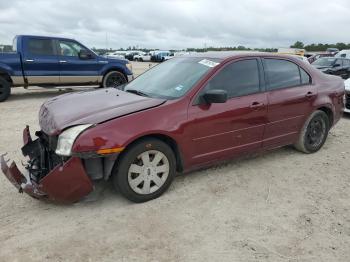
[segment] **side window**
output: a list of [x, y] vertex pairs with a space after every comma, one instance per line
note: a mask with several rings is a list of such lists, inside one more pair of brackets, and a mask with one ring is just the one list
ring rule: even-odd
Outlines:
[[302, 85], [306, 85], [311, 83], [311, 81], [312, 83], [311, 78], [308, 73], [307, 73], [301, 68], [300, 67], [301, 83]]
[[350, 66], [350, 60], [344, 60], [343, 62], [345, 67], [346, 65], [347, 67]]
[[259, 92], [260, 90], [259, 74], [258, 63], [256, 59], [251, 59], [247, 60], [244, 60], [232, 63], [226, 66], [215, 76], [210, 80], [204, 90], [210, 90], [217, 89], [226, 90], [229, 98], [247, 95]]
[[59, 44], [59, 54], [62, 56], [73, 56], [78, 57], [81, 50], [85, 50], [85, 48], [77, 43], [76, 42], [68, 41], [61, 41], [60, 39]]
[[33, 55], [41, 55], [46, 56], [55, 55], [53, 41], [49, 39], [37, 39], [33, 38], [28, 40], [28, 52]]
[[299, 66], [290, 61], [279, 59], [264, 59], [265, 63], [265, 70], [267, 74], [269, 82], [268, 86], [269, 90], [274, 90], [279, 89], [296, 86], [300, 85], [301, 83], [300, 75], [299, 70]]
[[335, 63], [336, 64], [340, 65], [338, 66], [343, 66], [343, 60], [341, 59], [337, 59]]

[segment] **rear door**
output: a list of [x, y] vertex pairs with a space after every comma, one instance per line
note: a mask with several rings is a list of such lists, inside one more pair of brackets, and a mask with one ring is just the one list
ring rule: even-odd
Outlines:
[[59, 84], [59, 66], [57, 52], [53, 40], [49, 38], [31, 37], [25, 37], [22, 44], [23, 48], [22, 52], [23, 62], [23, 66], [24, 74], [27, 80], [30, 85], [39, 84]]
[[313, 103], [317, 95], [317, 91], [315, 87], [312, 83], [312, 79], [306, 71], [292, 61], [282, 59], [270, 58], [264, 58], [265, 77], [267, 81], [267, 96], [268, 100], [267, 123], [265, 131], [263, 147], [268, 148], [272, 148], [293, 143], [295, 142], [299, 132], [304, 123], [305, 119], [310, 115], [313, 110]]
[[60, 73], [60, 83], [64, 85], [69, 84], [87, 84], [98, 83], [99, 75], [99, 71], [105, 64], [101, 63], [97, 58], [95, 54], [91, 53], [91, 57], [88, 59], [81, 59], [79, 56], [79, 51], [84, 50], [89, 51], [78, 42], [69, 40], [57, 40], [58, 49], [59, 53]]
[[[189, 119], [193, 120], [188, 126], [187, 132], [191, 145], [191, 165], [199, 165], [204, 163], [227, 158], [242, 153], [255, 150], [261, 148], [265, 124], [266, 124], [267, 102], [267, 97], [263, 90], [263, 84], [261, 72], [261, 65], [259, 59], [250, 59], [244, 60], [236, 61], [225, 66], [209, 80], [200, 93], [196, 102], [189, 107]], [[216, 89], [226, 90], [228, 94], [228, 99], [227, 103], [208, 104], [200, 100], [202, 94], [207, 90]]]

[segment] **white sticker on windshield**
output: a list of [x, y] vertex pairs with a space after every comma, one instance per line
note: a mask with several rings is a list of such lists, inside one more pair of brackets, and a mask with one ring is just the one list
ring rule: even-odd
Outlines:
[[179, 86], [175, 87], [175, 90], [180, 91], [183, 89], [183, 85], [177, 85]]
[[209, 67], [214, 67], [218, 65], [220, 63], [215, 62], [205, 59], [202, 60], [197, 63], [199, 63]]

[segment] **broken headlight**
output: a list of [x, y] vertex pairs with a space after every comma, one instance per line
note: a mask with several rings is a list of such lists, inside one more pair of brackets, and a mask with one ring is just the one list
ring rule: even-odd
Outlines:
[[91, 126], [93, 126], [91, 124], [87, 124], [85, 125], [80, 125], [69, 128], [64, 131], [59, 135], [57, 145], [56, 151], [55, 151], [57, 155], [64, 156], [70, 156], [72, 152], [71, 152], [73, 144], [78, 136], [85, 130]]

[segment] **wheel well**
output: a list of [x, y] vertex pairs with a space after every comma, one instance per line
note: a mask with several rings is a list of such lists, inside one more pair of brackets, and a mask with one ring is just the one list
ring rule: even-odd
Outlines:
[[333, 122], [334, 118], [333, 113], [331, 109], [327, 107], [322, 107], [317, 109], [326, 113], [330, 121], [330, 128], [333, 124]]
[[109, 69], [105, 72], [103, 76], [102, 81], [104, 81], [104, 77], [110, 72], [112, 71], [116, 71], [122, 73], [126, 80], [128, 80], [128, 78], [126, 74], [120, 69], [116, 68], [111, 68]]
[[12, 80], [9, 74], [4, 72], [0, 71], [0, 77], [2, 77], [8, 81], [10, 83], [12, 83]]
[[133, 144], [143, 139], [148, 138], [152, 138], [160, 140], [170, 146], [173, 151], [175, 155], [176, 161], [176, 170], [180, 172], [184, 171], [183, 170], [183, 159], [179, 148], [175, 140], [168, 136], [161, 134], [150, 134], [152, 135], [148, 135], [141, 137], [140, 137], [129, 144], [127, 146], [125, 151]]

